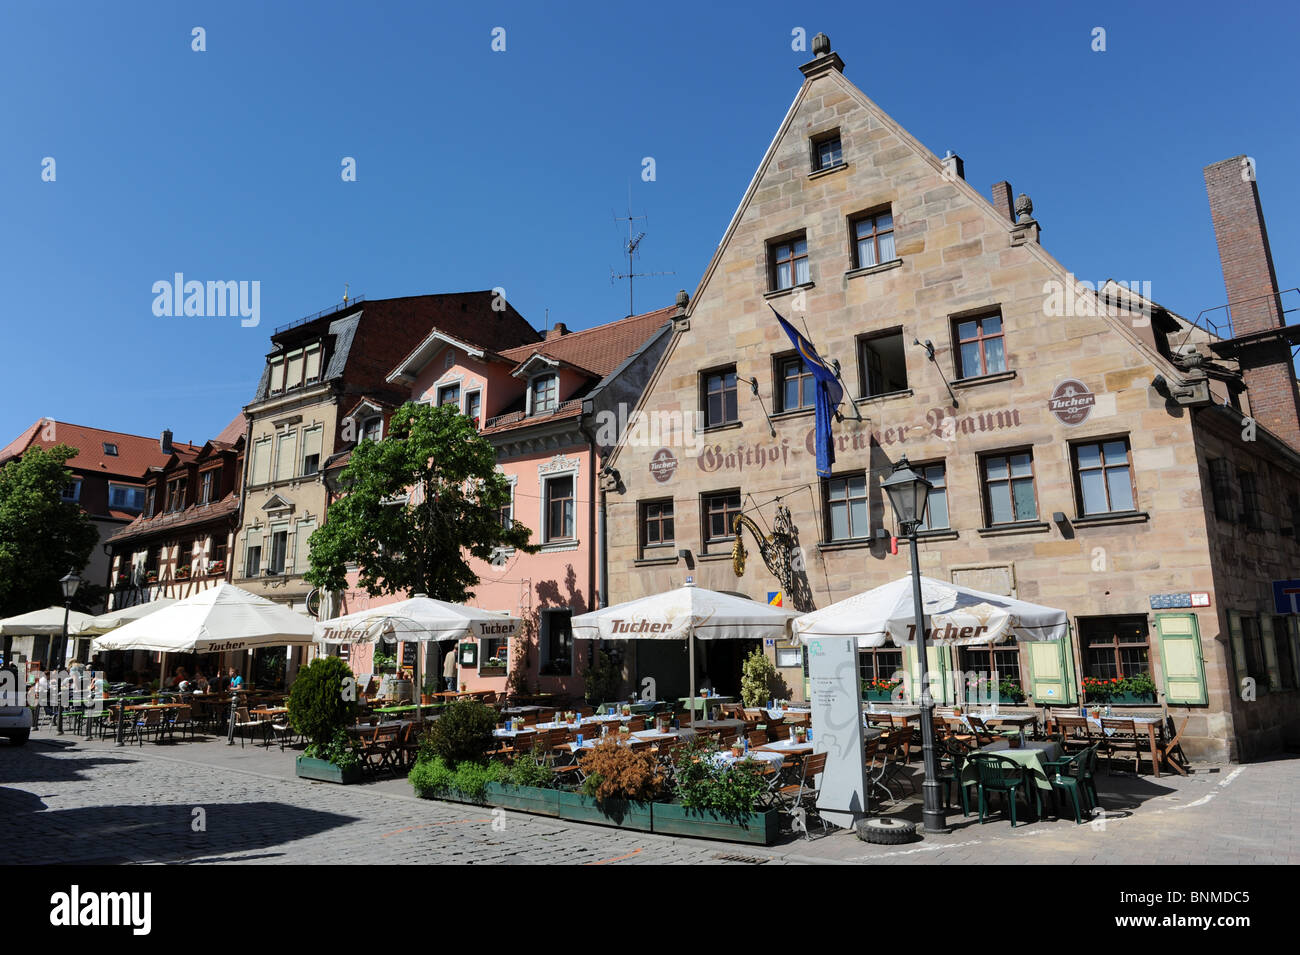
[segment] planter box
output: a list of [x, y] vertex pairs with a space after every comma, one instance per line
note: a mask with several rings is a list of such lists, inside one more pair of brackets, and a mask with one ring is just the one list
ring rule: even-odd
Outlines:
[[871, 702], [891, 702], [892, 698], [892, 691], [878, 690], [866, 690], [863, 695], [863, 700]]
[[774, 809], [755, 812], [742, 817], [726, 818], [711, 810], [690, 809], [675, 803], [654, 803], [653, 808], [653, 831], [660, 834], [677, 835], [763, 845], [773, 845], [779, 836], [780, 813]]
[[560, 816], [559, 798], [561, 794], [559, 790], [536, 787], [521, 786], [505, 783], [488, 783], [486, 791], [486, 802], [491, 805], [523, 812], [554, 817]]
[[1026, 697], [1022, 696], [1018, 697], [1004, 694], [999, 694], [998, 703], [1001, 705], [1013, 705], [1017, 706], [1024, 705]]
[[362, 778], [362, 771], [360, 766], [353, 767], [345, 770], [334, 764], [325, 760], [303, 756], [298, 756], [296, 762], [296, 775], [301, 778], [310, 779], [341, 784], [349, 784], [359, 782]]
[[599, 805], [595, 799], [576, 792], [557, 791], [558, 799], [559, 818], [647, 832], [652, 831], [652, 804], [629, 801], [607, 801]]
[[1111, 696], [1108, 702], [1121, 705], [1130, 704], [1142, 705], [1143, 704], [1151, 705], [1156, 702], [1154, 694], [1146, 694], [1116, 693]]

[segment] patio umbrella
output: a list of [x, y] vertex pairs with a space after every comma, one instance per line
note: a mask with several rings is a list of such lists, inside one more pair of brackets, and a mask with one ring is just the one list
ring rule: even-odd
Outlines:
[[94, 638], [94, 650], [142, 650], [172, 653], [204, 653], [244, 650], [266, 646], [309, 645], [313, 642], [313, 621], [304, 615], [260, 596], [223, 582]]
[[[361, 643], [378, 641], [423, 643], [438, 641], [500, 637], [509, 638], [518, 632], [522, 620], [506, 614], [439, 600], [418, 594], [408, 599], [318, 622], [314, 626], [314, 637], [320, 643]], [[420, 655], [417, 651], [415, 670], [416, 687], [420, 687]]]
[[[65, 608], [60, 606], [51, 606], [46, 608], [7, 618], [0, 620], [0, 636], [47, 636], [51, 638], [62, 637], [65, 617]], [[82, 633], [94, 618], [90, 615], [76, 611], [67, 611], [68, 637]]]
[[[920, 578], [924, 613], [932, 629], [926, 640], [957, 645], [986, 645], [1003, 641], [1009, 635], [1020, 641], [1063, 640], [1068, 632], [1068, 617], [1065, 611], [924, 577]], [[915, 617], [911, 576], [907, 576], [794, 619], [793, 632], [805, 642], [821, 637], [856, 637], [860, 648], [881, 647], [889, 640], [898, 646], [915, 642]]]
[[618, 604], [573, 617], [570, 625], [575, 638], [585, 633], [587, 639], [624, 639], [687, 640], [689, 651], [689, 693], [693, 704], [695, 689], [694, 639], [758, 639], [784, 637], [789, 634], [789, 623], [795, 612], [733, 595], [687, 585], [677, 589]]
[[91, 622], [80, 633], [84, 635], [101, 635], [176, 603], [175, 598], [157, 598], [157, 599], [110, 611], [92, 618]]

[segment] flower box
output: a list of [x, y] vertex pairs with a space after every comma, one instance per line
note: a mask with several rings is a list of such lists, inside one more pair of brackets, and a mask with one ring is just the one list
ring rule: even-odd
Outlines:
[[593, 798], [577, 792], [558, 791], [559, 818], [573, 821], [591, 823], [647, 832], [652, 831], [652, 804], [625, 800], [609, 800], [599, 803]]
[[505, 783], [488, 783], [486, 789], [486, 802], [491, 805], [528, 813], [553, 817], [560, 816], [559, 799], [561, 794], [560, 790], [537, 787], [521, 786]]
[[764, 845], [772, 845], [778, 840], [780, 829], [780, 812], [773, 809], [758, 811], [735, 817], [726, 817], [714, 811], [688, 808], [677, 803], [653, 803], [653, 831], [658, 834], [673, 835]]
[[1149, 693], [1145, 694], [1129, 693], [1115, 693], [1110, 696], [1108, 702], [1112, 704], [1123, 705], [1131, 705], [1154, 704], [1156, 701], [1155, 694]]
[[360, 765], [344, 769], [329, 761], [300, 755], [296, 760], [296, 775], [300, 778], [343, 784], [349, 784], [359, 782], [362, 778], [362, 770]]
[[892, 691], [871, 689], [864, 691], [863, 700], [871, 702], [890, 702], [892, 699]]

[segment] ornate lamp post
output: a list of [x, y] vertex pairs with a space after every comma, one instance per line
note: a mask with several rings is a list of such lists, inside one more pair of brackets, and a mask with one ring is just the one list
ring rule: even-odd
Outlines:
[[[68, 635], [68, 628], [71, 602], [82, 581], [75, 570], [71, 570], [59, 581], [65, 601], [65, 617], [62, 630], [62, 637], [57, 649], [51, 653], [51, 670], [56, 673], [61, 673], [66, 662], [65, 658]], [[57, 695], [57, 729], [59, 734], [63, 735], [63, 704], [65, 685], [61, 676], [57, 676], [53, 682]]]
[[905, 455], [897, 463], [891, 476], [882, 483], [894, 511], [900, 535], [908, 538], [911, 556], [915, 629], [921, 691], [921, 727], [924, 773], [923, 792], [923, 819], [925, 831], [932, 833], [949, 832], [941, 805], [941, 791], [938, 776], [937, 756], [934, 745], [933, 715], [934, 703], [930, 688], [927, 647], [918, 555], [917, 531], [925, 516], [931, 484], [922, 476], [913, 471]]

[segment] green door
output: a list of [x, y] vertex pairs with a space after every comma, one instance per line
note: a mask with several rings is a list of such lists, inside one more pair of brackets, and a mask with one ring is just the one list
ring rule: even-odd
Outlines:
[[1155, 615], [1163, 672], [1165, 698], [1168, 703], [1198, 705], [1208, 701], [1197, 617], [1190, 613], [1169, 613]]

